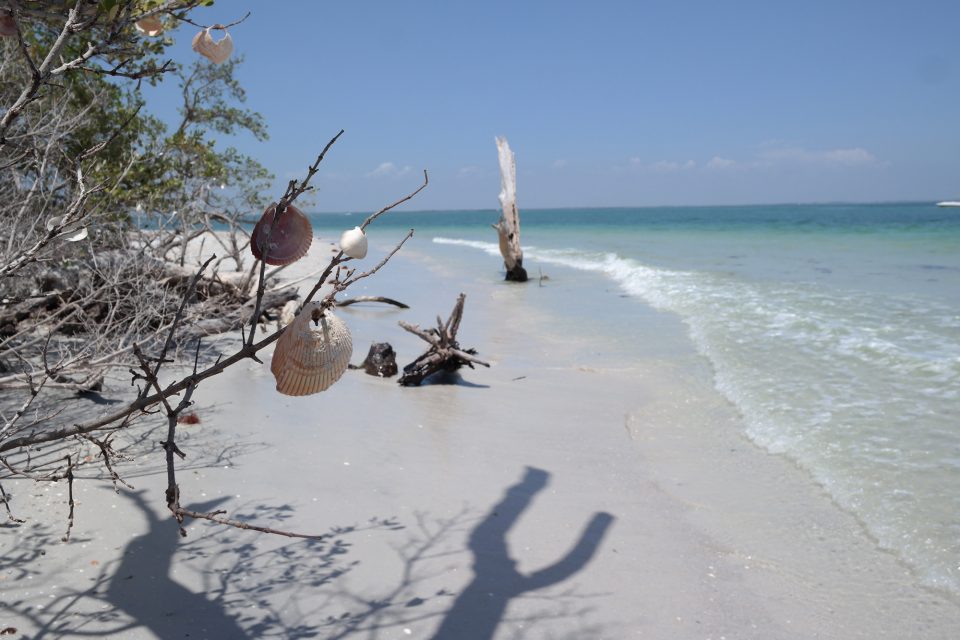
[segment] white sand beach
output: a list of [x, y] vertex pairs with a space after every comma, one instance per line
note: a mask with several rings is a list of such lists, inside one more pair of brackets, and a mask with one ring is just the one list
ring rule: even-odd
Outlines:
[[[854, 516], [839, 509], [819, 486], [787, 459], [762, 451], [742, 436], [735, 409], [713, 389], [711, 368], [693, 349], [678, 318], [652, 310], [627, 315], [616, 292], [600, 292], [585, 301], [564, 274], [518, 286], [499, 282], [493, 257], [489, 272], [460, 273], [437, 261], [427, 240], [406, 247], [385, 269], [350, 293], [389, 296], [410, 304], [410, 310], [360, 304], [338, 311], [353, 332], [355, 364], [375, 340], [393, 344], [401, 367], [421, 352], [424, 343], [397, 327], [397, 319], [428, 325], [449, 312], [459, 292], [468, 296], [459, 339], [493, 366], [465, 371], [448, 383], [409, 388], [353, 370], [325, 393], [298, 399], [278, 395], [267, 363], [245, 362], [200, 385], [195, 397], [201, 424], [183, 427], [181, 447], [188, 455], [177, 472], [184, 505], [200, 510], [225, 509], [230, 517], [299, 532], [330, 535], [319, 541], [296, 540], [193, 521], [182, 540], [164, 505], [165, 471], [159, 441], [160, 416], [124, 437], [137, 457], [118, 470], [137, 489], [115, 492], [107, 479], [78, 480], [76, 521], [70, 543], [59, 542], [66, 524], [66, 486], [4, 481], [27, 524], [3, 527], [0, 575], [0, 629], [14, 627], [13, 638], [360, 638], [525, 639], [953, 639], [960, 628], [960, 606], [952, 595], [928, 589], [892, 554], [879, 549]], [[615, 343], [591, 329], [591, 317], [632, 324], [635, 342]], [[296, 270], [314, 270], [330, 247], [319, 240]], [[541, 310], [567, 306], [571, 313], [559, 320]]]

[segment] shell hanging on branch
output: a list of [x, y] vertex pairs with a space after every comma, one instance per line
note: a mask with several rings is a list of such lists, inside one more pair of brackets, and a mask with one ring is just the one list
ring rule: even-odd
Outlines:
[[343, 232], [340, 241], [340, 246], [343, 253], [352, 258], [358, 259], [362, 259], [367, 255], [368, 247], [368, 242], [364, 232], [360, 227], [354, 227], [354, 229]]
[[160, 35], [164, 30], [163, 23], [159, 17], [160, 16], [152, 15], [137, 21], [134, 25], [137, 31], [151, 37]]
[[310, 302], [279, 337], [271, 362], [271, 370], [275, 377], [277, 391], [285, 395], [300, 396], [318, 393], [328, 388], [340, 378], [347, 369], [352, 353], [352, 339], [345, 323], [328, 310], [324, 311], [320, 302]]
[[[215, 64], [220, 64], [226, 61], [230, 56], [233, 50], [233, 43], [230, 35], [222, 25], [214, 25], [202, 30], [194, 36], [192, 43], [193, 50], [205, 57]], [[224, 35], [221, 40], [215, 41], [210, 33], [211, 29], [219, 29], [224, 31]]]
[[312, 227], [308, 217], [293, 205], [288, 205], [271, 232], [270, 229], [273, 224], [277, 203], [272, 203], [255, 226], [251, 239], [251, 252], [256, 259], [262, 259], [265, 263], [276, 266], [291, 264], [306, 255], [313, 241]]
[[0, 14], [0, 37], [15, 37], [17, 34], [17, 27], [16, 22], [12, 15], [4, 14]]

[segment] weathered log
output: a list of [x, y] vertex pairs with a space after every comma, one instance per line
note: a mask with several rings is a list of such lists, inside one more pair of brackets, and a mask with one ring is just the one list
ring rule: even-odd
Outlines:
[[[221, 317], [207, 318], [191, 324], [178, 334], [181, 340], [189, 340], [200, 337], [237, 330], [250, 321], [250, 316], [255, 306], [255, 299], [251, 298], [240, 307]], [[282, 309], [286, 303], [297, 298], [299, 294], [295, 287], [288, 287], [283, 289], [266, 292], [261, 305], [261, 315], [278, 308]]]
[[499, 195], [502, 211], [498, 223], [492, 226], [497, 230], [498, 235], [500, 252], [504, 260], [507, 281], [525, 282], [528, 278], [527, 273], [523, 266], [523, 255], [520, 243], [520, 229], [519, 214], [516, 203], [516, 172], [515, 157], [505, 137], [496, 137], [501, 175], [501, 191]]
[[475, 357], [477, 353], [477, 349], [462, 349], [455, 338], [462, 318], [465, 295], [461, 292], [446, 324], [438, 317], [438, 328], [422, 329], [418, 326], [399, 321], [401, 327], [423, 339], [431, 345], [427, 351], [403, 369], [404, 373], [397, 382], [404, 386], [418, 386], [428, 377], [439, 372], [453, 372], [465, 365], [473, 369], [475, 363], [489, 368], [489, 364]]
[[357, 296], [357, 297], [341, 300], [336, 302], [336, 306], [343, 307], [358, 303], [377, 302], [393, 305], [403, 309], [408, 309], [409, 305], [406, 304], [393, 299], [381, 296]]

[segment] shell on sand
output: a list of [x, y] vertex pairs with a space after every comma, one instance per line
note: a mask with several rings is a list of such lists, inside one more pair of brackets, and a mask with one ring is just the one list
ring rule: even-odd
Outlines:
[[275, 377], [277, 391], [285, 395], [300, 396], [313, 394], [327, 389], [340, 378], [347, 369], [352, 353], [352, 339], [345, 323], [328, 310], [323, 312], [321, 303], [313, 302], [308, 304], [279, 337], [271, 362], [271, 370]]
[[192, 46], [193, 50], [207, 58], [216, 64], [220, 64], [226, 61], [230, 56], [233, 50], [233, 43], [230, 34], [224, 29], [224, 38], [215, 42], [210, 32], [211, 28], [204, 29], [197, 33], [192, 42]]
[[[306, 255], [312, 243], [313, 237], [312, 226], [306, 215], [293, 205], [288, 205], [271, 233], [270, 229], [274, 219], [277, 203], [273, 203], [266, 210], [254, 229], [251, 239], [251, 252], [256, 259], [261, 259], [268, 264], [276, 266], [291, 264]], [[270, 250], [264, 251], [268, 243]], [[269, 241], [266, 239], [269, 232]]]

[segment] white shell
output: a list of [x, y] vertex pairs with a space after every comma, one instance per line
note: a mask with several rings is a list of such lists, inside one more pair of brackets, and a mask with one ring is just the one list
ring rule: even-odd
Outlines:
[[308, 303], [279, 338], [271, 362], [271, 370], [275, 377], [277, 391], [285, 395], [298, 396], [313, 394], [327, 389], [343, 375], [347, 368], [352, 354], [352, 339], [346, 325], [329, 310], [321, 313], [322, 305], [318, 302]]
[[219, 42], [215, 42], [210, 33], [210, 28], [201, 30], [193, 39], [192, 44], [192, 49], [207, 58], [216, 64], [220, 64], [226, 61], [230, 56], [233, 50], [233, 45], [231, 35], [224, 30], [224, 36]]
[[160, 35], [163, 31], [163, 24], [159, 17], [155, 15], [138, 20], [135, 24], [135, 27], [137, 31], [151, 37]]
[[79, 232], [72, 236], [66, 239], [70, 242], [75, 242], [83, 240], [88, 237], [88, 231], [87, 227], [83, 227]]
[[367, 255], [368, 245], [367, 239], [363, 231], [360, 227], [355, 227], [354, 229], [343, 232], [340, 241], [340, 247], [344, 254], [352, 258], [361, 259]]

